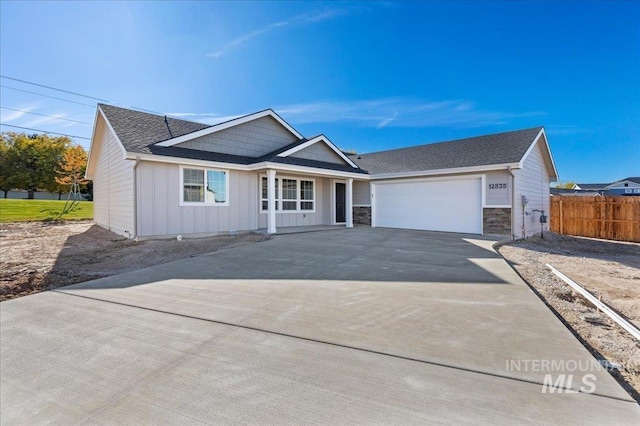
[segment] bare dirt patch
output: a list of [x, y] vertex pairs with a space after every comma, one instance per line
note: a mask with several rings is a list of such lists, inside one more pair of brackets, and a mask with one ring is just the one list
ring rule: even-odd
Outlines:
[[268, 238], [267, 236], [249, 233], [194, 239], [174, 240], [154, 240], [139, 242], [129, 240], [97, 226], [88, 220], [81, 222], [51, 223], [38, 222], [8, 223], [0, 225], [0, 301], [22, 296], [58, 287], [121, 273], [220, 250], [258, 242]]
[[634, 323], [640, 326], [640, 244], [609, 241], [546, 233], [543, 239], [536, 237], [502, 245], [498, 250], [555, 311], [574, 333], [598, 359], [605, 359], [621, 368], [611, 373], [640, 404], [640, 343], [605, 315], [576, 293], [546, 267], [547, 263], [559, 270]]

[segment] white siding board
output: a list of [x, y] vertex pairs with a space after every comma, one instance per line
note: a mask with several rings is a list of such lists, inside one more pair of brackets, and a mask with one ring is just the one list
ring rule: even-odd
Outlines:
[[125, 160], [121, 146], [113, 134], [101, 119], [96, 129], [96, 138], [91, 153], [97, 157], [96, 170], [94, 174], [94, 220], [98, 225], [124, 236], [133, 235], [134, 230], [133, 170], [133, 161]]
[[[253, 172], [229, 171], [229, 206], [179, 206], [182, 192], [180, 178], [179, 165], [173, 164], [142, 161], [138, 167], [138, 197], [139, 237], [172, 237], [178, 235], [189, 236], [190, 234], [201, 235], [253, 230], [258, 229], [257, 218], [257, 174]], [[251, 200], [248, 204], [243, 200]]]
[[371, 205], [370, 188], [370, 183], [367, 181], [353, 181], [353, 205]]
[[264, 117], [252, 121], [204, 136], [175, 145], [177, 147], [188, 148], [241, 156], [258, 157], [272, 152], [297, 140], [296, 136], [292, 134], [272, 117]]
[[[538, 142], [525, 159], [522, 170], [515, 170], [515, 189], [516, 193], [515, 206], [515, 226], [514, 233], [516, 237], [527, 237], [540, 232], [539, 213], [532, 210], [544, 210], [548, 217], [550, 207], [549, 192], [550, 179], [540, 145], [542, 142]], [[524, 209], [525, 214], [523, 219], [523, 214], [522, 195], [526, 196], [529, 202]], [[544, 226], [545, 231], [549, 229], [549, 225], [547, 222]]]
[[[511, 173], [507, 170], [502, 171], [492, 171], [486, 173], [485, 191], [486, 197], [486, 207], [497, 206], [511, 206]], [[490, 185], [495, 185], [498, 184], [507, 184], [507, 189], [491, 189]]]

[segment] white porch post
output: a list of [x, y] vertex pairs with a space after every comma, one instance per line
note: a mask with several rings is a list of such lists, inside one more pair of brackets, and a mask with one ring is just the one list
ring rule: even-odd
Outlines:
[[276, 234], [276, 185], [275, 186], [276, 170], [267, 170], [268, 190], [268, 219], [267, 232], [270, 234]]
[[353, 191], [353, 179], [348, 177], [346, 185], [346, 228], [353, 228], [353, 205], [352, 201]]

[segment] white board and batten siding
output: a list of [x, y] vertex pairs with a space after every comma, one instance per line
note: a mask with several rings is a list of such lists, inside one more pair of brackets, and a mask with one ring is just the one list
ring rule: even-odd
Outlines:
[[234, 155], [254, 157], [260, 157], [298, 140], [296, 136], [291, 133], [272, 117], [264, 117], [252, 121], [175, 145], [177, 147]]
[[[548, 218], [550, 206], [550, 192], [549, 188], [550, 182], [549, 174], [542, 151], [541, 146], [543, 142], [541, 139], [533, 148], [526, 157], [523, 164], [523, 168], [519, 170], [515, 170], [515, 188], [516, 188], [514, 213], [515, 219], [514, 233], [516, 237], [527, 237], [540, 232], [541, 227], [539, 220], [540, 214], [532, 210], [544, 210]], [[525, 214], [523, 220], [523, 209], [522, 198], [523, 194], [528, 199], [528, 203], [524, 209]], [[543, 225], [545, 230], [549, 230], [549, 222]]]
[[353, 181], [353, 206], [360, 206], [365, 207], [371, 205], [371, 195], [370, 182], [366, 181]]
[[503, 208], [511, 206], [512, 198], [511, 192], [512, 188], [511, 175], [509, 171], [505, 169], [505, 170], [490, 171], [485, 173], [486, 178], [485, 181], [485, 207], [501, 207]]
[[132, 237], [134, 232], [134, 203], [133, 170], [134, 162], [124, 158], [124, 150], [114, 135], [101, 119], [95, 131], [99, 137], [91, 155], [95, 155], [98, 159], [93, 180], [94, 208], [94, 220], [96, 224], [123, 236]]
[[483, 176], [460, 176], [453, 177], [414, 179], [404, 179], [376, 182], [372, 183], [372, 226], [408, 229], [482, 234]]
[[229, 183], [228, 206], [219, 206], [199, 205], [189, 206], [181, 205], [182, 185], [180, 175], [180, 166], [176, 164], [144, 161], [139, 163], [137, 183], [138, 187], [137, 196], [138, 238], [162, 238], [180, 235], [187, 237], [253, 230], [257, 229], [259, 206], [257, 197], [258, 191], [257, 173], [232, 170], [227, 170]]

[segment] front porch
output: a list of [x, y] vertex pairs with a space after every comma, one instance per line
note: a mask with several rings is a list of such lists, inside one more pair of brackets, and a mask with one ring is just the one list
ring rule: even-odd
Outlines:
[[293, 233], [332, 229], [343, 227], [353, 228], [353, 178], [351, 173], [330, 172], [308, 173], [300, 173], [271, 169], [266, 169], [260, 173], [260, 211], [259, 230], [269, 234]]

